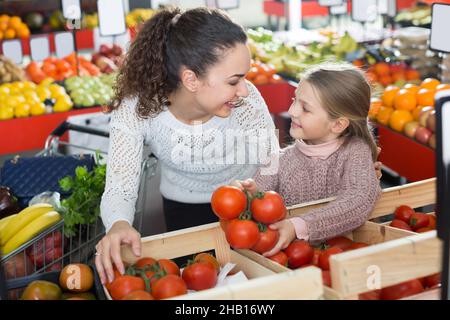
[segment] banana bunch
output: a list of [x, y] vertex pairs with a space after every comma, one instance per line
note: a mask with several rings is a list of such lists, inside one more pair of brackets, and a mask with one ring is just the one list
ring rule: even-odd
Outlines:
[[338, 55], [345, 55], [346, 53], [350, 53], [357, 50], [358, 49], [358, 45], [356, 41], [352, 38], [348, 32], [345, 32], [344, 36], [340, 38], [338, 43], [332, 48], [333, 52]]
[[3, 255], [8, 254], [16, 249], [43, 231], [61, 220], [60, 214], [54, 210], [54, 208], [49, 204], [45, 204], [37, 204], [27, 207], [17, 214], [5, 218], [0, 221], [0, 243]]

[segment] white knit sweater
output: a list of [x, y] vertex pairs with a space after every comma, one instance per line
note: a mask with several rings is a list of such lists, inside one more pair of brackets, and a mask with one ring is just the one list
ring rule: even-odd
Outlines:
[[213, 191], [219, 186], [230, 183], [233, 179], [245, 179], [253, 176], [259, 164], [267, 161], [267, 156], [278, 153], [279, 147], [272, 118], [265, 103], [257, 89], [251, 84], [247, 82], [249, 93], [242, 106], [234, 109], [228, 118], [213, 117], [205, 123], [196, 125], [188, 125], [177, 120], [167, 108], [155, 117], [146, 119], [138, 117], [136, 111], [137, 98], [124, 100], [121, 106], [112, 113], [110, 128], [110, 142], [108, 155], [106, 185], [101, 204], [101, 216], [107, 232], [116, 221], [123, 220], [132, 224], [134, 216], [139, 183], [144, 142], [149, 145], [152, 152], [159, 160], [161, 167], [161, 180], [160, 191], [165, 198], [186, 203], [209, 203]]

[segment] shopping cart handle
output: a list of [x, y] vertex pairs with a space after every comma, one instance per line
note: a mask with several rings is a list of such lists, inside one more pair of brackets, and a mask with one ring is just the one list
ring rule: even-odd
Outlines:
[[60, 137], [65, 133], [70, 130], [85, 133], [101, 136], [109, 138], [109, 132], [101, 130], [90, 128], [91, 127], [82, 126], [70, 123], [71, 122], [63, 121], [57, 128], [52, 131], [51, 135]]

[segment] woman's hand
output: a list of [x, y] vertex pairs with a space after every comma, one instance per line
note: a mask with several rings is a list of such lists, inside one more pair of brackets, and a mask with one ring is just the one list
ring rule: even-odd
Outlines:
[[114, 273], [112, 263], [113, 263], [121, 274], [125, 274], [125, 269], [121, 258], [120, 249], [121, 244], [127, 244], [131, 245], [132, 250], [135, 255], [139, 257], [141, 254], [141, 238], [139, 233], [126, 221], [116, 221], [109, 231], [100, 241], [96, 246], [96, 251], [95, 264], [101, 280], [102, 284], [106, 283], [106, 277], [108, 278], [108, 282], [112, 282], [114, 279]]
[[236, 180], [230, 185], [237, 187], [242, 190], [244, 191], [247, 190], [251, 195], [255, 195], [257, 192], [257, 186], [254, 180], [252, 179], [247, 179], [245, 180]]
[[280, 221], [268, 226], [273, 230], [278, 230], [279, 234], [279, 240], [271, 250], [262, 254], [264, 255], [262, 256], [269, 257], [288, 247], [289, 245], [296, 237], [295, 229], [293, 224], [290, 220], [287, 219]]

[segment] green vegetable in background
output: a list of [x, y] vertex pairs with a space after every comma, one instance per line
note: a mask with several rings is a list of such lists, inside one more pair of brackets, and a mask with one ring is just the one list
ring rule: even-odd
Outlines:
[[64, 217], [64, 232], [67, 237], [76, 235], [78, 224], [94, 224], [100, 213], [100, 201], [105, 188], [106, 170], [106, 164], [99, 164], [101, 157], [98, 152], [96, 155], [96, 162], [97, 164], [90, 173], [85, 166], [76, 168], [75, 177], [67, 176], [59, 181], [60, 186], [63, 191], [70, 191], [73, 193], [67, 198], [62, 200], [59, 212]]

